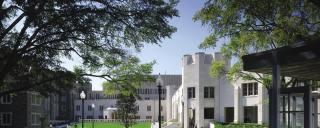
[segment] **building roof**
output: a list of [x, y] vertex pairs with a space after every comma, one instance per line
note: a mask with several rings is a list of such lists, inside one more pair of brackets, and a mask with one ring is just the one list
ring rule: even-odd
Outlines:
[[314, 41], [302, 42], [287, 46], [275, 49], [253, 54], [246, 55], [242, 57], [243, 63], [243, 69], [246, 71], [261, 73], [268, 74], [272, 74], [272, 67], [273, 63], [277, 61], [280, 66], [281, 75], [286, 76], [298, 78], [317, 80], [320, 80], [320, 40], [316, 40]]
[[[172, 85], [176, 85], [180, 86], [182, 82], [181, 83], [182, 79], [182, 75], [161, 75], [161, 76], [163, 80], [163, 84], [165, 84], [162, 86]], [[149, 82], [142, 84], [145, 85], [152, 86], [156, 86], [156, 82], [155, 81], [153, 82]], [[158, 75], [151, 75], [156, 79], [157, 79]]]

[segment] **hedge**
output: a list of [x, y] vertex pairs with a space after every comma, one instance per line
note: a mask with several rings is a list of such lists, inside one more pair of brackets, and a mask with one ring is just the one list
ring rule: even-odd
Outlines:
[[267, 126], [265, 125], [261, 125], [253, 123], [223, 123], [215, 122], [214, 125], [215, 123], [215, 128], [267, 128]]

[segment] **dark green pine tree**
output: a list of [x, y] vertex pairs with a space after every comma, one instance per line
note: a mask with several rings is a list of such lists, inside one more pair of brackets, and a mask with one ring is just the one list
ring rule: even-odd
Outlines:
[[135, 124], [136, 122], [136, 115], [138, 111], [136, 104], [136, 97], [132, 94], [127, 95], [121, 94], [120, 94], [116, 105], [117, 107], [117, 114], [119, 119], [120, 117], [122, 125], [126, 128], [128, 128]]

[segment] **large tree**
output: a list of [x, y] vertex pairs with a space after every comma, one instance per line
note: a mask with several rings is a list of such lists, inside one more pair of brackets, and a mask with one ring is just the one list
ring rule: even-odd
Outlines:
[[[211, 67], [210, 74], [214, 77], [218, 76], [221, 73], [227, 73], [227, 77], [231, 80], [235, 80], [240, 77], [249, 80], [255, 80], [269, 88], [271, 83], [271, 76], [245, 72], [242, 69], [241, 57], [246, 54], [273, 49], [302, 41], [316, 40], [320, 39], [320, 7], [319, 2], [312, 0], [291, 0], [287, 1], [271, 0], [207, 0], [203, 8], [194, 15], [194, 20], [201, 21], [204, 25], [208, 25], [212, 30], [210, 35], [200, 44], [199, 48], [215, 48], [217, 40], [221, 38], [227, 38], [227, 42], [224, 42], [220, 50], [226, 58], [235, 60], [235, 63], [228, 72], [224, 67], [224, 62], [220, 61], [214, 62]], [[298, 81], [296, 78], [288, 80], [283, 78], [282, 80], [285, 86]]]
[[[176, 31], [176, 28], [168, 24], [168, 19], [179, 15], [175, 7], [178, 1], [172, 0], [167, 1], [159, 0], [120, 0], [118, 1], [110, 0], [27, 0], [0, 0], [0, 19], [0, 96], [9, 93], [49, 85], [44, 83], [51, 83], [57, 80], [64, 81], [81, 81], [82, 76], [88, 76], [101, 77], [108, 81], [122, 81], [113, 79], [121, 78], [122, 73], [112, 74], [118, 71], [118, 67], [125, 67], [127, 58], [132, 58], [129, 51], [139, 51], [143, 47], [145, 43], [158, 44], [164, 38], [169, 38], [172, 33]], [[79, 58], [82, 63], [77, 67], [75, 72], [68, 71], [61, 65], [62, 61], [61, 58], [69, 58], [67, 59]], [[21, 82], [27, 79], [38, 82], [28, 84]], [[141, 65], [138, 63], [131, 63], [136, 65], [138, 69], [151, 64]], [[42, 74], [47, 75], [44, 78]], [[33, 80], [40, 77], [41, 79]]]

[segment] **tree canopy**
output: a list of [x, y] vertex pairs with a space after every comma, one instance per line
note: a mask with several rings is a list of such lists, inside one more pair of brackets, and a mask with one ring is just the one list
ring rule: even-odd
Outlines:
[[223, 55], [229, 59], [234, 58], [236, 61], [229, 71], [225, 71], [223, 67], [218, 65], [223, 62], [213, 62], [211, 69], [211, 75], [215, 76], [224, 71], [226, 72], [229, 79], [234, 80], [240, 77], [251, 80], [255, 80], [267, 86], [270, 85], [271, 79], [270, 75], [264, 75], [247, 73], [242, 71], [242, 66], [241, 57], [244, 55], [256, 52], [268, 50], [298, 42], [312, 40], [320, 39], [320, 7], [319, 2], [312, 0], [291, 0], [287, 1], [271, 0], [207, 0], [203, 8], [195, 14], [194, 19], [196, 21], [201, 21], [203, 25], [208, 25], [212, 30], [210, 35], [200, 44], [199, 48], [215, 48], [218, 38], [227, 38], [229, 41], [224, 42], [220, 50], [223, 54]]
[[[45, 85], [32, 83], [27, 88], [26, 84], [20, 84], [16, 81], [22, 81], [26, 78], [42, 78], [43, 74], [49, 73], [55, 75], [49, 76], [48, 80], [41, 79], [41, 81], [53, 82], [52, 78], [58, 78], [65, 81], [81, 81], [83, 76], [90, 76], [101, 77], [109, 81], [119, 78], [124, 74], [119, 72], [121, 67], [125, 67], [127, 58], [131, 58], [130, 51], [139, 51], [146, 43], [157, 44], [164, 38], [170, 38], [171, 34], [175, 32], [176, 28], [168, 24], [168, 19], [178, 16], [178, 12], [175, 8], [177, 1], [173, 0], [166, 1], [160, 0], [122, 0], [118, 1], [108, 0], [64, 0], [60, 1], [50, 0], [0, 0], [0, 19], [0, 87], [1, 89], [0, 94], [7, 94], [12, 92], [34, 88], [34, 86], [41, 86]], [[61, 58], [73, 59], [74, 56], [80, 57], [82, 64], [73, 72], [69, 71], [61, 66]], [[136, 68], [142, 68], [147, 65], [140, 65], [137, 61], [130, 64], [135, 64]], [[10, 86], [16, 83], [16, 86]]]

